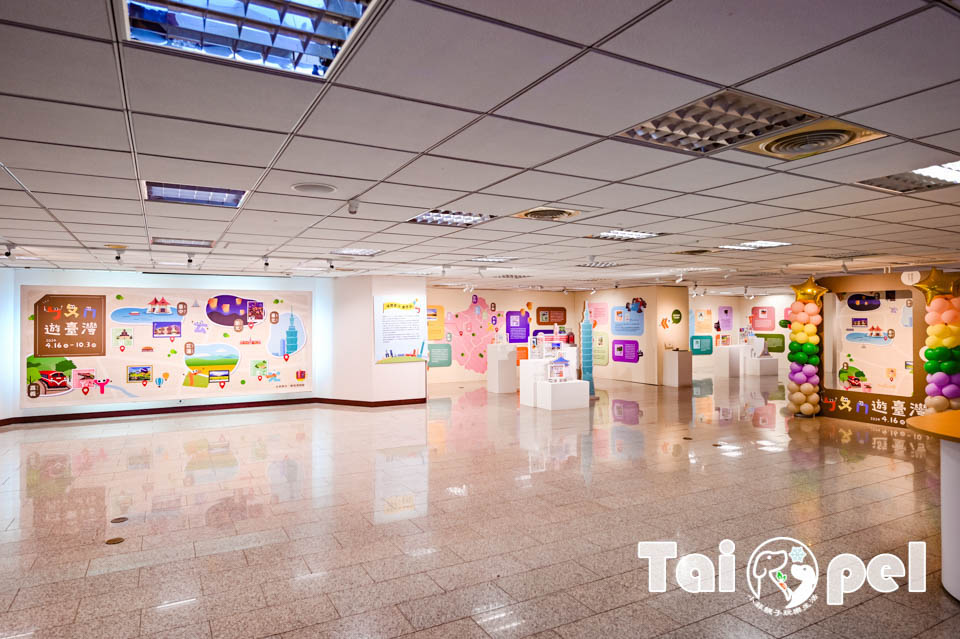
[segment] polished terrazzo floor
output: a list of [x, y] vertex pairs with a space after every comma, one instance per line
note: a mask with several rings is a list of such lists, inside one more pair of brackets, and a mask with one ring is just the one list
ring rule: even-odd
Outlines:
[[[824, 419], [784, 420], [782, 387], [763, 379], [736, 383], [705, 378], [686, 390], [603, 382], [591, 410], [554, 412], [518, 407], [515, 396], [488, 395], [482, 385], [435, 385], [428, 405], [385, 409], [319, 407], [189, 414], [152, 419], [85, 422], [0, 431], [0, 637], [157, 638], [333, 637], [500, 638], [532, 636], [542, 639], [645, 637], [952, 637], [960, 637], [960, 604], [939, 588], [939, 450], [936, 442], [903, 430], [874, 428]], [[928, 593], [856, 592], [843, 607], [825, 606], [824, 597], [801, 615], [774, 618], [750, 604], [741, 568], [758, 542], [782, 534], [809, 544], [824, 569], [831, 556], [850, 551], [866, 559], [888, 550], [905, 558], [908, 541], [927, 541]], [[646, 563], [636, 559], [637, 541], [678, 540], [681, 554], [698, 550], [714, 558], [724, 537], [737, 542], [737, 592], [692, 595], [670, 583], [663, 594], [648, 593]]]

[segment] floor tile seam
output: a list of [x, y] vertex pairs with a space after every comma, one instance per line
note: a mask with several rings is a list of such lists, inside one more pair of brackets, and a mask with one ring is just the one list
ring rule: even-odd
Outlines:
[[[707, 620], [726, 614], [729, 614], [732, 609], [740, 607], [745, 604], [737, 604], [736, 606], [724, 610], [689, 623], [683, 624], [683, 622], [673, 617], [668, 613], [664, 612], [650, 606], [648, 606], [659, 612], [682, 624], [680, 627], [667, 631], [655, 636], [664, 636], [681, 629], [694, 626]], [[773, 635], [771, 635], [757, 626], [745, 620], [735, 617], [740, 621], [754, 628], [768, 637], [773, 639]], [[640, 603], [646, 600], [642, 600], [634, 603]]]

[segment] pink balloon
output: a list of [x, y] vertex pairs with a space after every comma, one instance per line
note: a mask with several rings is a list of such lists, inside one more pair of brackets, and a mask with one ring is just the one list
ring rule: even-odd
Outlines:
[[942, 395], [950, 399], [954, 399], [960, 397], [960, 386], [953, 384], [949, 384], [941, 389]]
[[929, 310], [941, 313], [951, 308], [951, 303], [946, 299], [942, 297], [938, 297], [933, 300], [927, 309]]
[[804, 310], [808, 315], [812, 315], [818, 313], [819, 309], [817, 305], [813, 302], [809, 302], [805, 305]]
[[793, 312], [798, 313], [802, 312], [805, 306], [803, 302], [799, 301], [795, 301], [795, 302], [791, 304], [790, 308]]
[[925, 323], [932, 326], [933, 325], [945, 323], [941, 319], [941, 313], [933, 311], [931, 311], [925, 314]]
[[960, 297], [954, 297], [950, 299], [950, 303], [954, 309], [959, 310], [960, 310]]
[[925, 391], [927, 396], [938, 396], [942, 395], [941, 389], [935, 384], [931, 383], [925, 387]]
[[801, 323], [805, 324], [809, 322], [809, 315], [805, 312], [801, 312], [797, 314], [797, 321], [801, 322]]
[[798, 321], [798, 314], [795, 312], [791, 311], [788, 317], [789, 321], [794, 322], [794, 321]]
[[960, 318], [960, 312], [952, 308], [943, 312], [940, 317], [942, 322], [948, 324], [956, 324]]
[[809, 323], [814, 324], [812, 325], [819, 326], [822, 322], [822, 316], [819, 314], [814, 314], [809, 317]]
[[814, 386], [818, 386], [820, 382], [820, 377], [816, 374], [814, 374], [807, 377], [807, 382], [814, 385]]

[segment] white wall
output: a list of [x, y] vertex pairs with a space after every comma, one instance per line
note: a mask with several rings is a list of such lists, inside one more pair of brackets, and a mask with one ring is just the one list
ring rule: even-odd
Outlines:
[[334, 364], [319, 390], [320, 396], [355, 401], [374, 402], [426, 398], [426, 365], [422, 362], [387, 364], [374, 364], [374, 340], [373, 297], [383, 295], [412, 295], [426, 301], [426, 286], [424, 278], [388, 277], [367, 276], [338, 279], [334, 280], [332, 303], [332, 342], [327, 357], [322, 353], [314, 353], [315, 359], [325, 358]]
[[[15, 303], [19, 303], [19, 292], [14, 283], [15, 279], [15, 270], [11, 268], [1, 268], [0, 273], [0, 352], [8, 354], [6, 365], [0, 367], [0, 419], [11, 416], [13, 408], [18, 404], [17, 397], [17, 390], [19, 386], [19, 374], [21, 370], [19, 351], [19, 329], [15, 325]], [[10, 358], [9, 354], [16, 354]]]

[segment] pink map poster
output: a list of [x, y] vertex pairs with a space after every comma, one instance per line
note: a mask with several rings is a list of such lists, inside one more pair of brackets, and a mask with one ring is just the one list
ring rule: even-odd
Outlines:
[[484, 374], [487, 368], [486, 347], [493, 341], [496, 328], [492, 321], [496, 316], [496, 312], [492, 311], [487, 301], [482, 297], [474, 295], [469, 306], [464, 310], [448, 314], [445, 325], [447, 331], [451, 336], [451, 343], [453, 360], [468, 370]]

